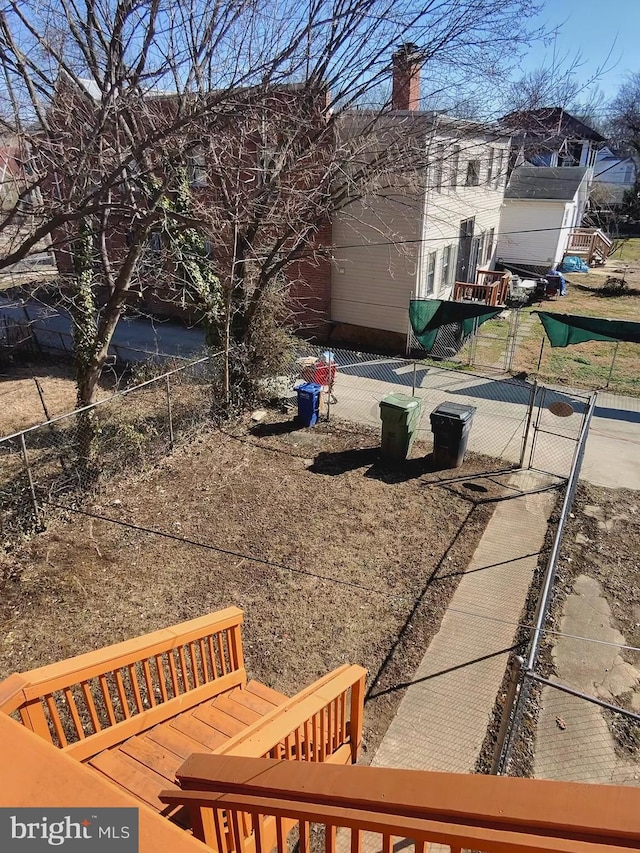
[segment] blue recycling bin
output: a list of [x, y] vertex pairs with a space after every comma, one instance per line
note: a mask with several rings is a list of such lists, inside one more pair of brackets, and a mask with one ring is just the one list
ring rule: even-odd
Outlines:
[[322, 386], [316, 383], [307, 383], [297, 387], [298, 405], [298, 419], [302, 426], [309, 427], [315, 425], [319, 418], [320, 396], [321, 396]]

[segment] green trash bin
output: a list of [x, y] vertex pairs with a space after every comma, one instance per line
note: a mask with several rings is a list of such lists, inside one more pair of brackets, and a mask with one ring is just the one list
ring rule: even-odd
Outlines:
[[406, 459], [411, 449], [420, 418], [422, 402], [420, 398], [414, 397], [401, 393], [396, 393], [385, 396], [379, 403], [382, 425], [382, 433], [381, 452], [384, 457], [400, 461]]

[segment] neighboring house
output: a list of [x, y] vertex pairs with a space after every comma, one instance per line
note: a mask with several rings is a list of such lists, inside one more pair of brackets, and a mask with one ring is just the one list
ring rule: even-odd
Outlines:
[[593, 201], [599, 206], [617, 206], [623, 203], [624, 193], [635, 186], [637, 171], [636, 165], [632, 157], [620, 158], [610, 148], [606, 146], [598, 151], [594, 170], [592, 194]]
[[415, 154], [415, 170], [389, 180], [377, 193], [356, 200], [333, 218], [334, 260], [331, 287], [331, 340], [371, 346], [399, 348], [406, 344], [409, 300], [413, 297], [450, 298], [455, 280], [475, 281], [476, 268], [490, 266], [494, 260], [510, 141], [480, 125], [418, 110], [419, 63], [400, 64], [396, 53], [394, 68], [394, 110], [383, 119], [389, 126], [396, 122], [420, 142]]
[[595, 165], [598, 152], [607, 140], [601, 134], [560, 107], [544, 107], [539, 109], [511, 112], [499, 121], [512, 135], [512, 146], [509, 173], [515, 168], [525, 162], [538, 166], [569, 168], [580, 166], [592, 170]]
[[512, 265], [517, 268], [531, 268], [531, 272], [542, 272], [563, 260], [572, 230], [580, 225], [588, 200], [588, 182], [589, 170], [585, 167], [540, 167], [525, 165], [514, 170], [506, 188], [497, 244], [497, 259], [506, 266]]

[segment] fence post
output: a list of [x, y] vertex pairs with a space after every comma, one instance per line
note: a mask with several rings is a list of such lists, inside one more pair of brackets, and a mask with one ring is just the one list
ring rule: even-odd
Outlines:
[[416, 387], [416, 381], [417, 363], [415, 359], [413, 361], [412, 385], [412, 397], [416, 396], [415, 395]]
[[538, 375], [539, 374], [541, 365], [544, 348], [546, 339], [547, 338], [543, 336], [541, 343], [540, 351], [536, 370], [536, 375]]
[[33, 378], [40, 400], [41, 404], [45, 417], [48, 422], [51, 418], [47, 408], [43, 393], [42, 388], [38, 379], [35, 375]]
[[493, 775], [498, 775], [502, 768], [503, 756], [506, 736], [511, 727], [512, 715], [520, 681], [521, 671], [525, 660], [520, 656], [514, 656], [511, 661], [510, 674], [509, 682], [501, 716], [500, 728], [497, 736], [493, 760], [490, 772]]
[[166, 392], [167, 408], [169, 431], [169, 442], [170, 452], [172, 453], [174, 449], [174, 438], [172, 414], [171, 393], [170, 378], [168, 374], [165, 376], [166, 382]]
[[29, 487], [36, 524], [39, 528], [41, 525], [41, 519], [34, 486], [31, 469], [28, 457], [24, 435], [24, 431], [20, 435], [21, 450], [24, 464], [28, 479]]
[[612, 360], [609, 373], [605, 387], [608, 389], [612, 376], [615, 362], [618, 351], [619, 343], [619, 339], [615, 344]]
[[526, 450], [533, 413], [537, 391], [537, 378], [535, 378], [532, 385], [531, 390], [525, 427], [522, 441], [521, 454], [519, 462], [519, 468], [523, 467]]

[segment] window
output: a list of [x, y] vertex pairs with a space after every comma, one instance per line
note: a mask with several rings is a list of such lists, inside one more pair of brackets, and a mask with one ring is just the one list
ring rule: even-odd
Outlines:
[[207, 182], [206, 159], [203, 147], [198, 147], [191, 152], [187, 158], [187, 171], [189, 182], [191, 186], [206, 186]]
[[442, 289], [450, 286], [453, 272], [453, 258], [454, 246], [451, 245], [444, 247], [443, 252], [440, 282], [440, 286]]
[[427, 257], [426, 289], [427, 295], [433, 294], [435, 289], [435, 277], [437, 256], [437, 252], [430, 252]]
[[495, 153], [493, 146], [489, 150], [489, 154], [487, 174], [487, 184], [491, 185], [492, 181], [493, 175], [494, 159]]
[[442, 192], [443, 184], [443, 148], [441, 144], [434, 147], [432, 174], [432, 182], [434, 191], [439, 193]]
[[494, 177], [493, 186], [497, 189], [501, 185], [502, 181], [502, 174], [504, 163], [504, 149], [498, 149], [497, 154], [495, 165]]
[[277, 166], [276, 160], [277, 154], [277, 150], [273, 147], [264, 146], [258, 149], [257, 166], [258, 164], [258, 178], [261, 183], [268, 183], [274, 177]]
[[633, 175], [634, 169], [633, 165], [630, 164], [625, 167], [623, 182], [625, 184], [629, 184], [633, 183]]
[[453, 146], [450, 161], [450, 184], [451, 188], [456, 188], [457, 186], [459, 168], [460, 150], [460, 146], [458, 145]]
[[478, 186], [480, 177], [480, 160], [469, 160], [467, 165], [466, 186]]
[[495, 228], [491, 228], [488, 233], [485, 248], [485, 254], [484, 263], [488, 263], [493, 255], [495, 236]]

